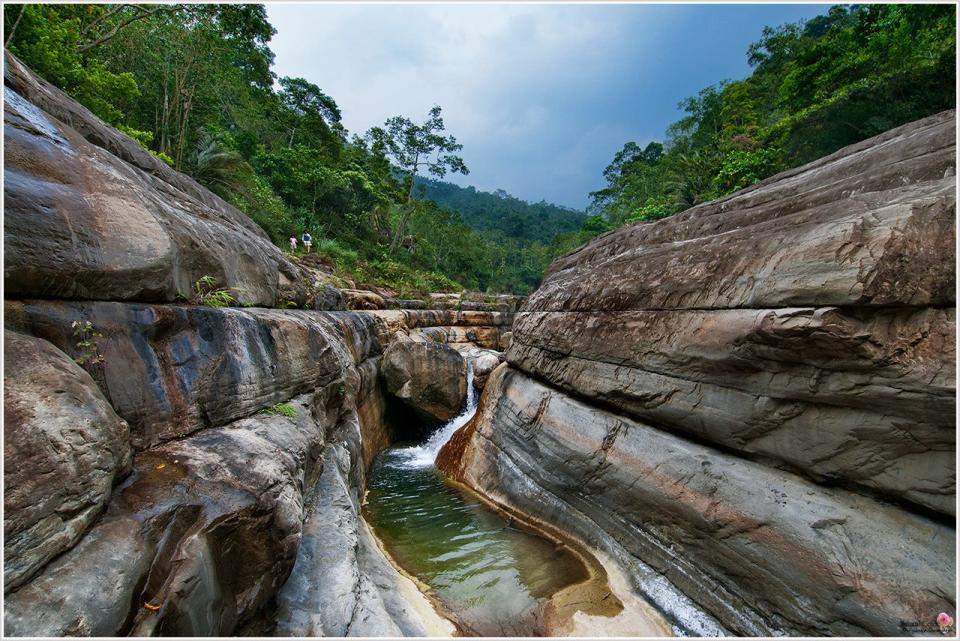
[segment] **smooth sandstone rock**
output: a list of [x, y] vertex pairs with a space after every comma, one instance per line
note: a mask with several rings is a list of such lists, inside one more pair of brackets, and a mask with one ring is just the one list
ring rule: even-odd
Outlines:
[[115, 414], [87, 372], [47, 341], [6, 330], [4, 334], [4, 592], [15, 589], [27, 581], [51, 559], [72, 547], [101, 513], [111, 493], [113, 485], [130, 471], [131, 451], [127, 424]]
[[302, 488], [316, 479], [327, 421], [338, 419], [338, 400], [332, 391], [291, 400], [296, 416], [256, 416], [139, 453], [130, 479], [116, 492], [105, 515], [77, 546], [50, 563], [39, 576], [6, 598], [5, 631], [14, 636], [59, 636], [71, 634], [103, 636], [155, 634], [185, 636], [228, 635], [262, 608], [284, 581], [295, 558], [302, 519]]
[[955, 376], [955, 315], [953, 309], [911, 308], [857, 312], [836, 308], [790, 308], [773, 310], [682, 310], [649, 312], [521, 313], [508, 359], [519, 368], [534, 373], [562, 389], [661, 428], [764, 459], [820, 480], [847, 484], [952, 515], [955, 509]]
[[954, 308], [955, 138], [954, 111], [911, 123], [724, 198], [661, 221], [629, 225], [597, 239], [554, 263], [542, 287], [529, 297], [514, 326], [507, 360], [515, 367], [579, 397], [652, 424], [807, 476], [951, 516], [955, 515], [955, 312]]
[[7, 296], [169, 302], [191, 293], [195, 282], [203, 276], [213, 276], [218, 287], [229, 288], [240, 302], [271, 306], [277, 301], [278, 288], [300, 279], [300, 270], [289, 262], [249, 218], [183, 174], [174, 171], [130, 139], [111, 128], [59, 90], [34, 76], [12, 56], [6, 53], [4, 130], [5, 290]]
[[[376, 320], [359, 314], [255, 310], [220, 310], [113, 303], [40, 302], [9, 304], [7, 322], [57, 336], [78, 310], [98, 322], [113, 319], [104, 343], [106, 380], [117, 382], [127, 375], [130, 395], [140, 390], [139, 402], [205, 408], [216, 392], [247, 408], [247, 416], [230, 421], [230, 412], [217, 414], [224, 424], [197, 429], [140, 452], [132, 476], [113, 494], [106, 514], [71, 548], [45, 566], [37, 575], [7, 595], [5, 615], [6, 631], [12, 635], [226, 635], [270, 628], [270, 605], [296, 563], [314, 578], [335, 568], [312, 564], [309, 548], [300, 546], [305, 522], [312, 537], [331, 538], [335, 524], [309, 508], [317, 493], [329, 489], [319, 482], [323, 470], [338, 470], [362, 545], [356, 552], [360, 591], [356, 608], [340, 623], [328, 612], [329, 625], [359, 634], [403, 631], [417, 635], [440, 620], [429, 620], [428, 607], [414, 608], [410, 591], [394, 594], [390, 589], [403, 578], [380, 555], [358, 519], [366, 469], [376, 452], [390, 441], [377, 365], [379, 349]], [[223, 365], [210, 354], [226, 354], [233, 360], [229, 370], [243, 375], [224, 379], [205, 392], [199, 383]], [[164, 384], [151, 388], [142, 386], [149, 378], [123, 367], [141, 367], [152, 362]], [[280, 414], [271, 404], [282, 400], [295, 410], [292, 418]], [[184, 336], [167, 345], [161, 338], [172, 325]], [[264, 388], [271, 390], [265, 413], [257, 412]], [[165, 429], [176, 430], [178, 424], [168, 417]], [[283, 396], [304, 387], [306, 391], [293, 398]], [[366, 596], [375, 585], [381, 596]]]
[[498, 501], [562, 528], [620, 560], [629, 570], [637, 590], [692, 633], [699, 617], [688, 604], [678, 606], [676, 587], [738, 635], [903, 635], [902, 621], [933, 622], [939, 612], [954, 610], [954, 528], [854, 493], [819, 486], [795, 476], [663, 432], [651, 426], [578, 402], [505, 366], [492, 375], [459, 457], [440, 454], [445, 468], [456, 477]]
[[524, 304], [525, 311], [565, 311], [760, 308], [811, 306], [953, 305], [954, 301], [955, 191], [955, 112], [951, 110], [908, 124], [804, 166], [777, 175], [730, 196], [698, 206], [662, 221], [629, 225], [601, 237], [553, 263], [543, 284]]
[[278, 608], [275, 633], [280, 636], [312, 637], [323, 636], [428, 636], [433, 629], [400, 594], [402, 579], [389, 564], [360, 516], [356, 494], [351, 492], [348, 481], [349, 455], [336, 445], [327, 445], [324, 455], [325, 465], [321, 476], [308, 499], [307, 514], [296, 563], [289, 578], [277, 596]]
[[441, 343], [402, 342], [398, 341], [391, 344], [384, 353], [381, 370], [388, 392], [428, 421], [437, 422], [447, 421], [459, 414], [466, 400], [466, 361], [459, 352]]

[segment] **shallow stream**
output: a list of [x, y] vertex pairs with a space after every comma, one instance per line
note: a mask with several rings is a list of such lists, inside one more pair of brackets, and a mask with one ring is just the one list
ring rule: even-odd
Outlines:
[[446, 615], [456, 623], [462, 634], [486, 636], [529, 636], [546, 634], [545, 615], [550, 597], [562, 589], [589, 578], [586, 566], [565, 548], [521, 528], [467, 492], [446, 480], [433, 464], [437, 454], [451, 435], [471, 418], [476, 406], [470, 377], [468, 373], [469, 402], [466, 411], [436, 432], [423, 445], [391, 447], [379, 454], [369, 476], [365, 517], [397, 564], [428, 587]]

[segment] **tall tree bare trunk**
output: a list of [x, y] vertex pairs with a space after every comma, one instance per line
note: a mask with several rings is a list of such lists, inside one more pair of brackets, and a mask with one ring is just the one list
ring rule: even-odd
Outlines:
[[18, 25], [25, 12], [26, 8], [26, 4], [22, 5], [19, 13], [4, 44], [5, 47], [8, 47], [14, 35]]
[[406, 207], [388, 252], [392, 255], [399, 246], [401, 241], [407, 224], [411, 215], [413, 207], [413, 195], [415, 180], [417, 169], [418, 155], [414, 160], [410, 175], [410, 184], [407, 197]]
[[175, 164], [178, 171], [182, 169], [183, 150], [186, 137], [188, 120], [192, 106], [192, 94], [188, 94], [185, 100], [183, 110], [183, 116], [180, 125], [178, 136], [176, 159]]

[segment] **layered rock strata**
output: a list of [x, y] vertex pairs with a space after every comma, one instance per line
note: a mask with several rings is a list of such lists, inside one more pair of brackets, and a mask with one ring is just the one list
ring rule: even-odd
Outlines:
[[[380, 361], [384, 345], [398, 335], [380, 319], [364, 313], [258, 309], [230, 309], [113, 302], [7, 300], [5, 317], [9, 333], [7, 361], [31, 367], [20, 351], [54, 354], [90, 388], [83, 406], [69, 415], [72, 430], [85, 413], [102, 412], [99, 429], [119, 441], [113, 468], [105, 466], [94, 492], [85, 488], [82, 468], [48, 480], [82, 495], [90, 507], [63, 542], [19, 524], [18, 505], [35, 503], [50, 487], [17, 479], [36, 472], [20, 466], [28, 450], [19, 437], [8, 438], [6, 452], [8, 546], [42, 550], [22, 563], [16, 554], [7, 553], [6, 629], [10, 635], [127, 634], [224, 635], [251, 629], [291, 635], [422, 635], [444, 625], [413, 590], [397, 591], [403, 581], [374, 543], [359, 514], [367, 466], [392, 439]], [[70, 329], [74, 320], [89, 321], [103, 337], [96, 339], [103, 361], [88, 366], [93, 378], [71, 361], [82, 356]], [[19, 377], [7, 391], [47, 417], [58, 408], [36, 384], [21, 396]], [[8, 434], [30, 434], [31, 423], [8, 415]], [[112, 482], [121, 480], [131, 446], [137, 450], [132, 474], [110, 494]], [[89, 439], [89, 449], [107, 458], [114, 441]], [[79, 505], [79, 498], [66, 496], [63, 501]], [[18, 412], [8, 396], [7, 412]], [[60, 467], [70, 462], [54, 456]]]
[[544, 283], [518, 313], [503, 366], [488, 381], [477, 417], [443, 454], [447, 470], [495, 500], [569, 531], [611, 556], [632, 578], [635, 589], [650, 598], [684, 630], [702, 634], [711, 618], [731, 634], [894, 635], [933, 628], [938, 612], [955, 613], [955, 280], [955, 114], [951, 111], [917, 121], [663, 221], [622, 227], [555, 261]]

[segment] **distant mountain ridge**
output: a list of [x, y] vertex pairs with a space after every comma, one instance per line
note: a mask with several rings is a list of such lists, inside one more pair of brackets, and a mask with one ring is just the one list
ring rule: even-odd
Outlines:
[[546, 202], [530, 203], [509, 194], [503, 190], [492, 192], [480, 191], [473, 187], [463, 187], [447, 182], [417, 176], [415, 191], [421, 197], [431, 200], [442, 207], [458, 212], [464, 223], [478, 231], [494, 235], [501, 235], [523, 242], [539, 242], [548, 245], [556, 235], [579, 230], [587, 216], [585, 212]]

